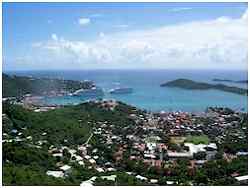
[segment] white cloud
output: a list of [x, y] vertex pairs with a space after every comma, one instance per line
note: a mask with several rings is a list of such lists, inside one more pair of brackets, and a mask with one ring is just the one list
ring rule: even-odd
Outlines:
[[246, 11], [242, 16], [243, 21], [244, 20], [247, 20], [248, 18], [248, 11]]
[[72, 41], [59, 38], [53, 33], [52, 40], [34, 45], [35, 49], [43, 50], [50, 54], [50, 59], [55, 59], [59, 62], [74, 62], [81, 66], [95, 67], [105, 63], [105, 67], [110, 68], [131, 68], [135, 67], [148, 68], [216, 68], [243, 69], [247, 67], [247, 57], [248, 53], [247, 38], [247, 12], [241, 18], [235, 19], [223, 17], [208, 21], [199, 21], [163, 27], [151, 30], [136, 31], [122, 32], [110, 35], [105, 35], [101, 32], [95, 41], [85, 42], [87, 41]]
[[104, 16], [101, 14], [91, 14], [90, 17], [94, 18], [98, 18]]
[[78, 21], [79, 24], [85, 26], [83, 25], [87, 25], [92, 21], [88, 18], [79, 18]]
[[55, 42], [56, 40], [57, 42], [58, 38], [56, 34], [52, 34], [51, 37]]
[[114, 25], [114, 27], [119, 28], [128, 28], [130, 26], [126, 24], [120, 24], [118, 25]]
[[191, 10], [194, 8], [188, 7], [181, 7], [179, 8], [175, 8], [169, 9], [169, 12], [179, 12], [184, 11]]
[[101, 33], [100, 31], [99, 36], [101, 38], [105, 37], [105, 35], [102, 31]]

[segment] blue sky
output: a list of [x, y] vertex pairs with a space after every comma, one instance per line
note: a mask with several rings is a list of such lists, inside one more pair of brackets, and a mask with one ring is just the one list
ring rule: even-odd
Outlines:
[[224, 68], [233, 69], [246, 69], [247, 65], [247, 3], [242, 3], [3, 3], [3, 70], [64, 69], [131, 68], [135, 69], [144, 68], [175, 68], [220, 69]]

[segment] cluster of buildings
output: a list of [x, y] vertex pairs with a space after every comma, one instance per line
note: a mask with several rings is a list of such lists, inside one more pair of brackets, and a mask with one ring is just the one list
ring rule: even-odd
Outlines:
[[[93, 129], [93, 135], [98, 137], [99, 143], [110, 149], [113, 148], [113, 161], [106, 161], [99, 155], [94, 153], [102, 153], [96, 148], [92, 148], [92, 145], [84, 146], [79, 146], [78, 148], [82, 152], [80, 156], [74, 156], [78, 159], [78, 163], [82, 161], [82, 164], [89, 164], [88, 168], [94, 169], [98, 172], [103, 173], [105, 172], [116, 171], [125, 156], [125, 153], [129, 154], [128, 156], [128, 160], [135, 161], [142, 161], [147, 167], [152, 166], [158, 168], [174, 165], [177, 159], [188, 159], [190, 162], [190, 168], [199, 168], [206, 162], [214, 159], [218, 150], [218, 144], [223, 141], [223, 135], [226, 134], [227, 127], [237, 126], [240, 122], [241, 116], [237, 113], [225, 114], [225, 112], [220, 109], [214, 108], [203, 114], [192, 114], [184, 112], [163, 112], [155, 114], [146, 113], [138, 114], [139, 113], [128, 114], [128, 117], [132, 119], [136, 122], [136, 126], [126, 125], [119, 128], [110, 122], [97, 122]], [[150, 179], [134, 172], [125, 172], [131, 175], [142, 181], [146, 181], [152, 184], [157, 184], [159, 180], [157, 179]], [[186, 139], [188, 136], [198, 137], [204, 135], [206, 135], [209, 139], [205, 141], [206, 143], [187, 142]], [[96, 102], [108, 110], [113, 110], [117, 104], [115, 101], [106, 101], [101, 103]], [[242, 139], [246, 138], [243, 132], [239, 131], [235, 134]], [[95, 177], [91, 179], [83, 182], [82, 184], [93, 184]], [[236, 157], [240, 155], [248, 155], [248, 152], [239, 152], [234, 156]], [[168, 184], [174, 184], [178, 182], [168, 181]], [[100, 163], [100, 160], [104, 160], [106, 162]], [[232, 118], [236, 120], [231, 121]], [[173, 147], [174, 144], [177, 148]]]
[[[54, 157], [58, 159], [57, 169], [47, 171], [47, 175], [59, 178], [67, 177], [72, 171], [72, 164], [74, 163], [100, 173], [111, 172], [115, 172], [120, 168], [120, 164], [124, 159], [134, 161], [142, 161], [146, 167], [165, 168], [175, 164], [175, 161], [179, 159], [189, 159], [191, 168], [199, 168], [206, 162], [214, 159], [218, 150], [219, 144], [223, 143], [227, 135], [228, 128], [234, 128], [240, 125], [242, 118], [240, 114], [219, 108], [209, 108], [207, 112], [199, 114], [195, 114], [183, 112], [176, 112], [144, 113], [136, 111], [127, 115], [129, 119], [133, 120], [136, 124], [132, 125], [125, 125], [118, 127], [111, 122], [105, 121], [99, 121], [93, 124], [92, 132], [89, 138], [86, 142], [71, 148], [66, 146], [55, 147], [50, 145], [48, 152]], [[118, 104], [115, 100], [95, 101], [95, 103], [107, 110], [114, 110]], [[157, 184], [159, 180], [146, 177], [134, 172], [125, 172], [141, 181], [146, 181], [152, 184]], [[246, 139], [247, 137], [243, 129], [236, 129], [232, 134], [238, 139]], [[105, 151], [100, 151], [98, 145], [106, 148], [111, 152], [112, 160], [106, 159], [103, 155]], [[197, 141], [187, 140], [188, 137], [198, 137], [206, 135], [206, 140]], [[83, 181], [81, 185], [92, 185], [97, 177], [92, 177], [90, 180]], [[56, 108], [54, 107], [41, 107], [34, 110], [36, 112], [40, 112]], [[19, 137], [22, 133], [15, 130], [11, 130], [16, 136], [14, 141], [22, 141]], [[248, 155], [248, 151], [238, 151], [234, 157]], [[101, 176], [101, 178], [115, 181], [116, 175], [114, 174], [110, 176]], [[98, 139], [97, 145], [91, 145], [90, 142], [93, 137]], [[36, 144], [37, 147], [41, 147], [47, 139], [45, 139]], [[166, 184], [174, 184], [177, 182], [167, 181]], [[12, 142], [13, 140], [4, 139], [3, 142]], [[24, 140], [32, 140], [32, 137], [28, 137]], [[46, 136], [47, 133], [42, 133], [42, 136]], [[7, 132], [3, 136], [8, 137]], [[64, 158], [68, 158], [66, 163]]]

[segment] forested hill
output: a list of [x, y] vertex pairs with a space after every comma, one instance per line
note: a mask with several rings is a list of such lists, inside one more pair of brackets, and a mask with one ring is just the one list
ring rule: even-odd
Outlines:
[[248, 90], [243, 88], [233, 87], [235, 86], [229, 86], [222, 84], [210, 84], [201, 82], [197, 82], [192, 80], [186, 79], [178, 79], [162, 84], [161, 83], [161, 87], [176, 87], [184, 89], [195, 90], [203, 90], [214, 89], [223, 91], [233, 93], [242, 95], [246, 95], [248, 94]]
[[[58, 109], [45, 112], [37, 113], [30, 110], [26, 109], [19, 105], [12, 105], [8, 103], [3, 103], [3, 140], [5, 140], [3, 143], [3, 185], [64, 185], [78, 185], [82, 182], [97, 174], [95, 170], [80, 165], [71, 161], [69, 156], [64, 156], [61, 162], [69, 164], [74, 168], [73, 172], [65, 178], [56, 178], [46, 175], [47, 170], [58, 170], [58, 158], [53, 157], [48, 151], [52, 147], [60, 148], [68, 146], [72, 149], [77, 149], [79, 145], [84, 144], [91, 134], [104, 123], [112, 127], [116, 132], [123, 133], [126, 137], [126, 127], [134, 126], [135, 122], [128, 115], [132, 113], [142, 113], [135, 108], [119, 102], [113, 111], [107, 109], [93, 102], [73, 106], [69, 106]], [[90, 142], [94, 148], [98, 148], [99, 156], [103, 157], [105, 161], [112, 158], [113, 148], [108, 148], [106, 144], [100, 144], [96, 135], [91, 138]]]
[[71, 92], [81, 88], [91, 88], [93, 85], [93, 83], [89, 81], [85, 81], [81, 82], [79, 81], [65, 80], [59, 79], [41, 78], [37, 78], [22, 76], [11, 76], [6, 74], [2, 74], [3, 93], [3, 97], [14, 97], [21, 96], [28, 93], [36, 95], [45, 95], [53, 91], [53, 92], [57, 92], [63, 90]]

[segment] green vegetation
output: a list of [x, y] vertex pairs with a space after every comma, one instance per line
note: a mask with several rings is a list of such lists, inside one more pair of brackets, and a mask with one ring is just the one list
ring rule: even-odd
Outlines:
[[51, 91], [59, 92], [59, 91], [63, 90], [71, 92], [81, 88], [88, 88], [92, 87], [93, 83], [89, 82], [84, 82], [68, 80], [55, 79], [43, 78], [35, 78], [23, 76], [11, 76], [4, 74], [2, 74], [3, 86], [3, 97], [20, 97], [24, 95], [25, 94], [29, 94], [40, 95], [49, 93]]
[[18, 143], [4, 143], [3, 146], [3, 184], [6, 185], [62, 185], [66, 184], [71, 185], [70, 183], [62, 179], [57, 179], [46, 175], [47, 169], [54, 169], [56, 161], [51, 155], [49, 155], [46, 149], [40, 149], [29, 146], [27, 142], [21, 145]]
[[[135, 108], [121, 103], [116, 107], [114, 111], [107, 110], [94, 103], [86, 103], [74, 106], [67, 106], [59, 109], [38, 113], [25, 109], [21, 106], [7, 103], [3, 103], [3, 132], [8, 133], [7, 137], [6, 134], [3, 139], [8, 140], [17, 138], [17, 133], [13, 133], [12, 130], [16, 130], [22, 133], [19, 137], [24, 140], [20, 142], [14, 141], [10, 143], [5, 141], [3, 144], [3, 185], [77, 185], [95, 175], [96, 175], [96, 172], [92, 170], [86, 169], [80, 166], [74, 166], [74, 170], [69, 177], [63, 179], [50, 177], [46, 175], [46, 170], [56, 170], [57, 158], [52, 157], [48, 152], [48, 148], [52, 145], [56, 146], [68, 146], [75, 149], [77, 145], [85, 143], [87, 139], [90, 135], [93, 127], [98, 121], [102, 122], [106, 121], [111, 122], [115, 126], [118, 131], [120, 126], [121, 127], [129, 125], [133, 127], [134, 123], [129, 117], [128, 113], [135, 112]], [[112, 153], [103, 144], [99, 147], [103, 146], [100, 151], [104, 152], [103, 157], [112, 159]], [[47, 141], [39, 147], [38, 141], [45, 140]], [[70, 162], [67, 158], [67, 152], [62, 152], [66, 155], [64, 161]], [[30, 136], [32, 136], [31, 140], [24, 139]], [[95, 138], [91, 142], [94, 146]], [[42, 135], [45, 131], [46, 135]]]
[[[41, 134], [44, 132], [48, 132], [47, 137], [48, 144], [57, 144], [76, 145], [85, 142], [90, 135], [91, 130], [94, 124], [99, 121], [102, 122], [106, 121], [111, 122], [117, 127], [122, 127], [126, 125], [135, 125], [134, 121], [129, 118], [128, 113], [133, 111], [135, 107], [131, 107], [122, 103], [119, 104], [114, 111], [106, 110], [100, 107], [94, 103], [84, 103], [79, 105], [73, 106], [66, 106], [62, 108], [41, 113], [34, 112], [30, 110], [25, 109], [18, 105], [11, 105], [7, 103], [3, 103], [3, 113], [7, 115], [8, 118], [4, 120], [8, 124], [2, 128], [5, 133], [13, 129], [20, 130], [25, 127], [28, 129], [24, 131], [24, 136], [32, 135], [36, 141], [42, 138]], [[68, 140], [65, 144], [64, 140]]]
[[221, 84], [214, 84], [216, 85], [201, 82], [197, 82], [187, 79], [178, 79], [162, 84], [161, 83], [161, 87], [176, 87], [184, 89], [193, 90], [201, 90], [214, 89], [223, 91], [227, 92], [236, 93], [234, 94], [246, 95], [248, 94], [248, 90], [243, 88], [240, 88], [232, 86], [228, 86]]
[[209, 144], [209, 139], [207, 135], [201, 135], [199, 136], [188, 136], [186, 137], [185, 142], [190, 142], [194, 144]]
[[[106, 180], [100, 177], [96, 179], [95, 183], [93, 184], [96, 186], [142, 186], [149, 185], [145, 182], [143, 182], [137, 179], [133, 176], [129, 175], [124, 172], [116, 172], [111, 174], [116, 175], [116, 181]], [[106, 174], [105, 175], [106, 177]]]

